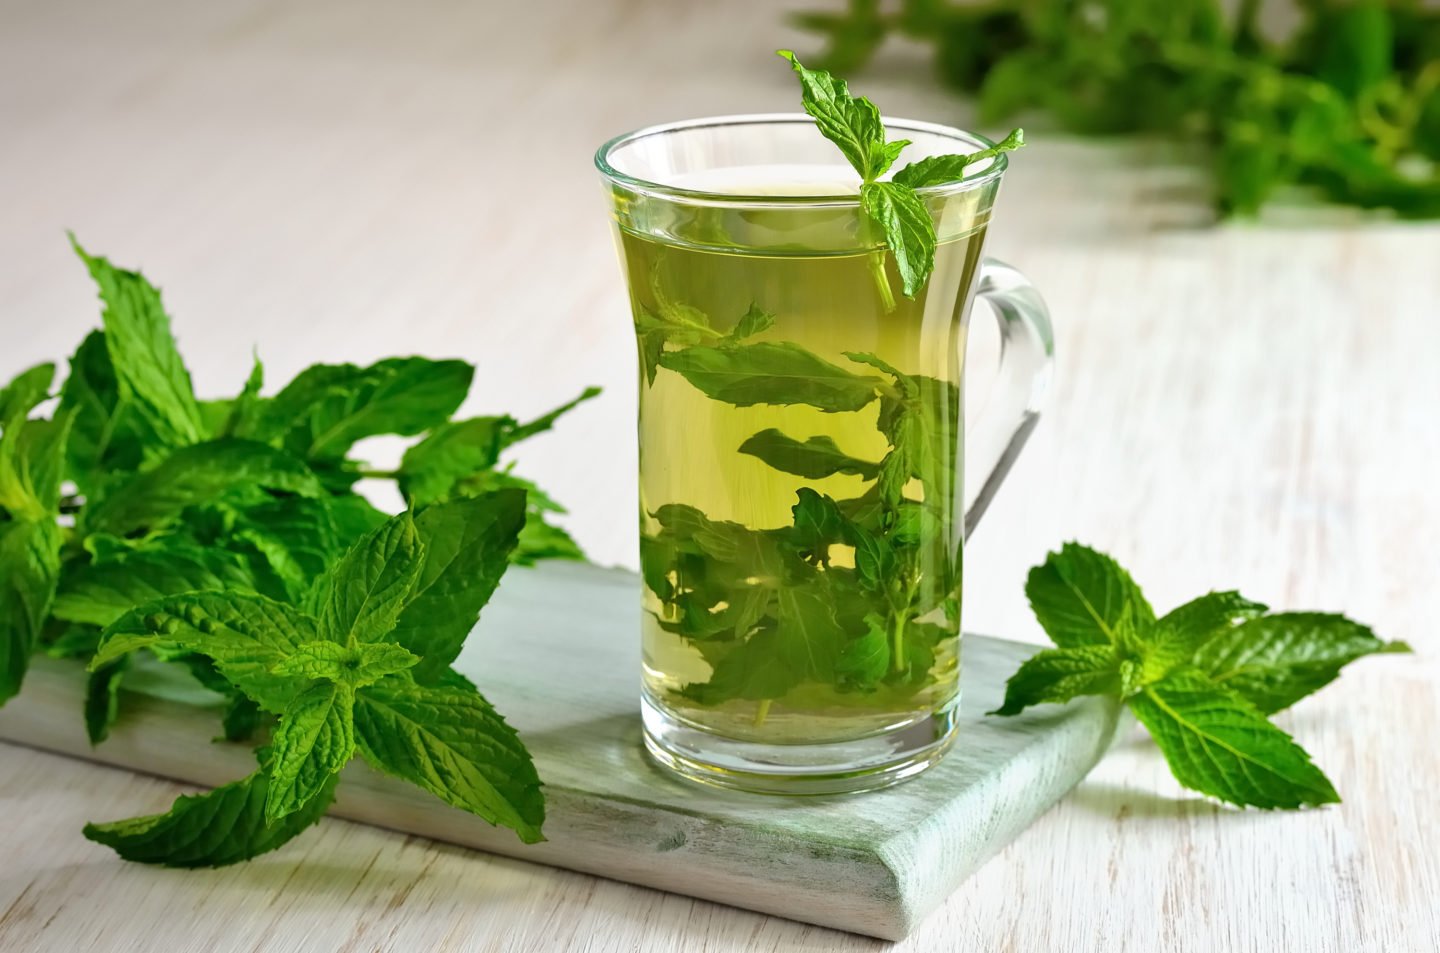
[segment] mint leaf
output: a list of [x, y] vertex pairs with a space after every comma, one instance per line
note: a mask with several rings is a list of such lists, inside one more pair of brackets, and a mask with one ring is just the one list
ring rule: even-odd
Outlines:
[[[261, 503], [227, 507], [228, 527], [212, 542], [244, 557], [258, 580], [268, 575], [275, 579], [279, 586], [256, 584], [255, 588], [267, 594], [278, 588], [287, 601], [298, 601], [317, 578], [323, 576], [356, 539], [374, 528], [342, 533], [337, 513], [352, 495], [347, 493], [337, 497], [291, 497], [270, 498]], [[375, 525], [384, 522], [385, 516], [376, 512], [379, 518]]]
[[886, 171], [906, 142], [900, 142], [886, 148], [884, 128], [878, 108], [867, 98], [851, 96], [846, 82], [822, 70], [811, 70], [804, 67], [790, 50], [779, 50], [778, 55], [787, 60], [799, 78], [802, 89], [802, 105], [805, 111], [814, 118], [821, 133], [837, 146], [864, 181], [871, 181]]
[[399, 673], [415, 666], [419, 657], [395, 643], [357, 643], [353, 645], [343, 645], [329, 641], [315, 641], [298, 646], [295, 652], [272, 669], [273, 674], [316, 679], [325, 679], [355, 687], [363, 687], [389, 675]]
[[1411, 651], [1403, 642], [1383, 642], [1367, 627], [1340, 615], [1310, 612], [1272, 614], [1258, 618], [1223, 632], [1203, 645], [1193, 659], [1196, 666], [1218, 684], [1238, 694], [1264, 713], [1282, 710], [1334, 680], [1345, 665], [1368, 654]]
[[738, 343], [748, 338], [764, 332], [774, 326], [776, 319], [775, 315], [760, 308], [752, 302], [749, 308], [726, 337], [728, 341]]
[[1157, 621], [1144, 654], [1143, 671], [1145, 681], [1157, 680], [1176, 668], [1192, 664], [1198, 650], [1209, 641], [1238, 624], [1262, 615], [1268, 609], [1265, 605], [1247, 600], [1236, 591], [1210, 592], [1171, 611]]
[[13, 420], [0, 436], [0, 506], [9, 511], [12, 516], [37, 520], [53, 518], [58, 511], [66, 445], [72, 419], [64, 413], [51, 420]]
[[739, 452], [754, 456], [777, 470], [812, 479], [821, 479], [840, 473], [860, 476], [864, 479], [875, 479], [880, 465], [852, 458], [841, 451], [832, 438], [826, 435], [817, 435], [800, 442], [772, 427], [749, 437], [739, 448]]
[[860, 198], [863, 211], [882, 229], [887, 247], [891, 250], [902, 279], [904, 295], [913, 298], [925, 284], [933, 269], [937, 241], [934, 223], [926, 203], [908, 187], [891, 182], [868, 182], [861, 186]]
[[51, 519], [38, 521], [24, 520], [0, 521], [0, 627], [0, 692], [0, 705], [17, 694], [49, 612], [60, 572], [61, 530]]
[[1093, 645], [1119, 644], [1120, 638], [1116, 630], [1128, 606], [1133, 610], [1135, 625], [1147, 630], [1154, 620], [1153, 611], [1130, 575], [1111, 558], [1092, 549], [1075, 543], [1066, 543], [1059, 552], [1049, 554], [1044, 564], [1031, 570], [1026, 584], [1026, 594], [1039, 622], [1056, 645], [1065, 648]]
[[254, 360], [252, 370], [245, 383], [240, 394], [233, 400], [223, 402], [225, 413], [218, 427], [209, 430], [211, 437], [227, 437], [234, 436], [252, 427], [263, 407], [263, 399], [260, 395], [264, 379], [264, 368], [257, 355]]
[[1005, 698], [1002, 706], [988, 714], [1007, 716], [1018, 714], [1028, 706], [1044, 703], [1062, 703], [1082, 695], [1121, 695], [1120, 661], [1114, 646], [1086, 645], [1077, 647], [1041, 650], [1026, 660], [1006, 684]]
[[886, 630], [884, 617], [875, 612], [865, 615], [866, 633], [845, 643], [836, 662], [836, 673], [842, 685], [863, 690], [871, 690], [882, 680], [890, 668], [891, 660], [890, 634]]
[[120, 399], [131, 407], [145, 424], [147, 433], [164, 447], [179, 447], [200, 441], [205, 431], [189, 374], [178, 352], [158, 290], [140, 274], [116, 268], [103, 257], [89, 255], [71, 235], [72, 244], [98, 286], [103, 304], [104, 339], [114, 373]]
[[476, 472], [490, 469], [498, 463], [507, 430], [515, 425], [510, 417], [480, 417], [443, 424], [435, 428], [424, 438], [406, 451], [397, 473], [398, 485], [411, 505], [422, 506], [450, 496], [457, 481]]
[[359, 439], [382, 434], [414, 435], [445, 422], [466, 397], [475, 369], [465, 362], [453, 360], [439, 361], [415, 357], [386, 359], [364, 368], [351, 365], [314, 365], [304, 371], [266, 403], [255, 424], [242, 433], [265, 442], [275, 440], [293, 454], [311, 461], [339, 461]]
[[353, 714], [355, 699], [353, 687], [349, 684], [326, 681], [311, 687], [293, 699], [283, 712], [273, 740], [270, 776], [264, 810], [266, 823], [270, 824], [301, 809], [324, 792], [332, 779], [351, 758], [355, 750]]
[[1017, 128], [995, 145], [966, 155], [951, 155], [930, 157], [905, 166], [892, 177], [891, 182], [914, 189], [926, 188], [961, 181], [965, 176], [965, 171], [968, 166], [1020, 148], [1025, 145], [1023, 131]]
[[55, 370], [54, 364], [42, 363], [22, 372], [0, 391], [0, 427], [24, 420], [31, 411], [48, 397]]
[[200, 590], [228, 590], [254, 591], [253, 580], [238, 556], [221, 550], [180, 542], [166, 542], [145, 548], [126, 552], [67, 569], [51, 610], [55, 618], [105, 627], [136, 607], [168, 596]]
[[766, 343], [720, 347], [694, 346], [660, 355], [660, 365], [684, 376], [691, 384], [711, 398], [742, 407], [764, 404], [781, 405], [805, 404], [827, 412], [857, 411], [875, 399], [877, 381], [873, 378], [857, 375], [837, 366], [790, 342]]
[[1290, 808], [1339, 802], [1339, 796], [1323, 773], [1311, 763], [1309, 755], [1246, 700], [1195, 671], [1181, 671], [1145, 688], [1129, 702], [1132, 711], [1152, 734], [1180, 784], [1232, 804], [1265, 808]]
[[416, 534], [423, 546], [424, 558], [409, 598], [394, 627], [384, 636], [422, 658], [413, 673], [418, 681], [430, 681], [442, 674], [454, 660], [508, 565], [508, 559], [525, 519], [525, 495], [515, 490], [506, 490], [488, 496], [444, 502], [422, 509], [415, 518]]
[[84, 704], [84, 714], [87, 736], [92, 745], [98, 745], [108, 737], [109, 730], [118, 716], [119, 688], [124, 674], [130, 666], [130, 656], [122, 656], [89, 673]]
[[235, 592], [197, 592], [164, 598], [132, 610], [107, 628], [90, 666], [93, 670], [122, 655], [143, 648], [171, 655], [189, 652], [209, 657], [229, 682], [269, 712], [280, 713], [305, 686], [303, 680], [275, 675], [272, 670], [302, 644], [320, 640], [317, 621], [294, 608], [258, 595]]
[[264, 815], [270, 785], [267, 775], [262, 769], [244, 779], [202, 794], [181, 796], [166, 813], [101, 824], [87, 824], [83, 831], [85, 838], [113, 849], [125, 860], [181, 868], [218, 867], [246, 860], [279, 847], [319, 820], [333, 800], [336, 777], [332, 776], [322, 790], [303, 807], [270, 825]]
[[159, 465], [109, 489], [84, 510], [82, 522], [86, 533], [106, 532], [122, 536], [140, 529], [157, 527], [179, 516], [186, 507], [217, 500], [229, 491], [242, 488], [260, 488], [317, 497], [325, 491], [316, 477], [302, 462], [285, 453], [252, 441], [226, 438], [181, 448], [168, 456]]
[[543, 840], [544, 801], [533, 762], [517, 735], [482, 697], [467, 687], [449, 683], [421, 686], [404, 674], [391, 676], [358, 692], [355, 711], [356, 744], [363, 758], [377, 770], [413, 783], [449, 804], [515, 831], [528, 844]]
[[62, 388], [59, 413], [71, 416], [74, 422], [67, 446], [67, 473], [84, 495], [93, 495], [107, 482], [124, 473], [134, 472], [148, 459], [162, 455], [165, 447], [149, 434], [130, 400], [121, 400], [120, 387], [106, 344], [104, 332], [94, 331], [86, 337], [71, 359], [69, 374]]
[[502, 449], [529, 438], [552, 428], [558, 419], [579, 405], [598, 396], [602, 390], [597, 387], [586, 387], [578, 397], [531, 421], [508, 428], [504, 433], [502, 439]]
[[393, 629], [421, 574], [425, 550], [412, 516], [408, 511], [393, 518], [357, 543], [340, 561], [321, 583], [326, 596], [320, 616], [322, 631], [332, 640], [343, 644], [353, 641], [377, 641]]

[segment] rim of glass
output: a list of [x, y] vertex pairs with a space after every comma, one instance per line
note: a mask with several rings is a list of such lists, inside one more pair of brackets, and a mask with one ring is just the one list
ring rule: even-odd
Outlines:
[[[806, 113], [763, 113], [704, 117], [652, 125], [619, 135], [605, 142], [595, 153], [595, 165], [603, 176], [634, 191], [716, 204], [754, 205], [758, 204], [814, 207], [859, 206], [859, 196], [854, 193], [839, 195], [756, 195], [688, 189], [623, 173], [612, 166], [609, 156], [622, 147], [653, 136], [704, 128], [752, 125], [814, 124], [814, 119]], [[960, 141], [977, 147], [976, 151], [993, 147], [995, 142], [979, 134], [940, 124], [894, 117], [882, 117], [886, 131], [926, 133]], [[1007, 156], [1003, 152], [996, 155], [983, 173], [954, 182], [916, 189], [918, 193], [926, 195], [956, 194], [976, 188], [1000, 178], [1008, 166]]]

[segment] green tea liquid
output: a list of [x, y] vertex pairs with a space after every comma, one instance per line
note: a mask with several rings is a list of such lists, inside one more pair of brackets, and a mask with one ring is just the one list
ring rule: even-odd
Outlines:
[[[890, 255], [868, 251], [755, 253], [742, 248], [700, 248], [668, 243], [621, 229], [621, 248], [639, 329], [655, 325], [655, 317], [709, 325], [709, 332], [641, 337], [640, 449], [642, 558], [646, 579], [643, 620], [644, 689], [653, 702], [685, 723], [732, 738], [778, 744], [808, 744], [855, 740], [900, 728], [957, 702], [959, 672], [961, 359], [966, 316], [961, 313], [979, 265], [983, 225], [941, 240], [933, 276], [915, 299], [905, 299]], [[708, 395], [685, 375], [654, 361], [661, 338], [667, 355], [691, 346], [720, 347], [752, 306], [774, 316], [773, 324], [742, 342], [790, 344], [851, 373], [874, 377], [880, 396], [859, 410], [832, 412], [802, 403], [738, 405]], [[884, 549], [862, 585], [854, 542], [840, 540], [801, 556], [785, 534], [795, 533], [797, 494], [807, 489], [839, 503]], [[846, 352], [870, 354], [924, 385], [908, 399], [918, 425], [907, 433], [908, 468], [898, 506], [880, 503], [874, 470], [895, 448], [883, 427], [888, 413], [892, 432], [904, 384], [885, 373], [847, 358]], [[827, 437], [840, 452], [865, 464], [864, 472], [808, 476], [786, 471], [812, 468], [777, 449], [769, 461], [739, 450], [753, 436], [774, 430], [798, 442]], [[716, 525], [696, 532], [668, 529], [656, 515], [677, 503]], [[897, 530], [897, 513], [917, 513], [923, 505], [926, 517]], [[892, 290], [893, 307], [876, 283], [881, 269]]]

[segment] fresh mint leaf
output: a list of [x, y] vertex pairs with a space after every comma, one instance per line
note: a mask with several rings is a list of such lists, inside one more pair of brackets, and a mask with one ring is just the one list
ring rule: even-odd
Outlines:
[[1157, 680], [1176, 668], [1192, 664], [1198, 651], [1209, 641], [1237, 625], [1260, 616], [1267, 610], [1266, 606], [1246, 599], [1234, 591], [1208, 593], [1171, 611], [1157, 621], [1144, 654], [1143, 672], [1145, 681]]
[[138, 469], [147, 459], [162, 455], [165, 449], [158, 440], [151, 437], [129, 400], [121, 400], [120, 388], [102, 331], [93, 331], [84, 340], [70, 360], [69, 374], [62, 388], [59, 413], [70, 415], [74, 421], [67, 447], [67, 475], [87, 497], [96, 493], [105, 483]]
[[88, 254], [71, 235], [72, 244], [98, 286], [103, 304], [104, 340], [117, 383], [119, 399], [132, 408], [145, 424], [147, 434], [164, 447], [177, 448], [201, 441], [205, 431], [189, 374], [178, 352], [158, 290], [140, 274], [116, 268], [105, 258]]
[[1006, 716], [1018, 714], [1027, 707], [1043, 703], [1062, 703], [1082, 695], [1104, 695], [1121, 696], [1120, 660], [1115, 648], [1108, 645], [1083, 645], [1075, 647], [1042, 650], [1029, 658], [1007, 681], [1003, 705], [989, 714]]
[[1059, 552], [1049, 553], [1045, 563], [1032, 569], [1027, 580], [1026, 593], [1037, 619], [1055, 644], [1063, 649], [1090, 645], [1116, 645], [1121, 641], [1116, 629], [1129, 606], [1136, 624], [1147, 629], [1154, 621], [1153, 611], [1130, 575], [1108, 556], [1076, 543], [1066, 543]]
[[298, 609], [258, 595], [235, 592], [198, 592], [167, 597], [133, 609], [107, 628], [90, 666], [93, 670], [129, 652], [145, 648], [171, 655], [195, 653], [208, 657], [229, 682], [268, 712], [280, 713], [305, 686], [304, 680], [274, 675], [274, 668], [303, 644], [320, 640], [318, 623]]
[[424, 508], [415, 517], [415, 532], [423, 548], [424, 559], [410, 595], [392, 630], [384, 634], [385, 640], [397, 643], [422, 658], [412, 673], [417, 680], [427, 683], [443, 674], [456, 656], [499, 582], [525, 520], [525, 496], [510, 489], [482, 497], [449, 501]]
[[802, 107], [814, 118], [821, 133], [837, 146], [858, 174], [867, 182], [884, 173], [899, 152], [899, 148], [885, 149], [885, 131], [878, 108], [868, 98], [851, 96], [846, 82], [822, 70], [811, 70], [804, 67], [790, 50], [779, 50], [778, 55], [787, 60], [799, 78], [802, 90]]
[[321, 792], [301, 808], [270, 825], [264, 817], [270, 782], [264, 769], [238, 781], [202, 794], [181, 796], [166, 813], [101, 824], [86, 824], [83, 835], [91, 841], [110, 847], [126, 860], [179, 868], [219, 867], [247, 860], [281, 846], [319, 820], [333, 800], [336, 777], [332, 776]]
[[68, 568], [51, 609], [54, 618], [104, 627], [114, 622], [133, 608], [169, 596], [200, 590], [221, 590], [254, 591], [253, 580], [239, 557], [222, 550], [180, 542], [164, 541], [144, 548], [123, 552], [102, 560]]
[[0, 521], [0, 620], [4, 620], [0, 641], [0, 705], [17, 694], [29, 664], [30, 656], [38, 645], [60, 573], [61, 530], [51, 519], [36, 521], [22, 520]]
[[508, 428], [502, 436], [502, 449], [551, 429], [559, 418], [583, 403], [600, 395], [601, 389], [593, 386], [585, 388], [578, 397], [528, 422]]
[[908, 187], [894, 182], [868, 182], [862, 185], [860, 195], [861, 205], [867, 216], [881, 227], [886, 246], [891, 250], [902, 279], [904, 295], [913, 298], [925, 284], [933, 269], [937, 238], [931, 214], [923, 199]]
[[84, 704], [84, 713], [87, 736], [92, 745], [97, 745], [107, 739], [110, 728], [117, 718], [119, 707], [119, 690], [124, 674], [130, 666], [130, 656], [122, 656], [89, 673]]
[[1279, 712], [1334, 680], [1345, 665], [1369, 654], [1411, 651], [1404, 643], [1382, 641], [1367, 627], [1340, 615], [1310, 612], [1268, 614], [1224, 631], [1200, 646], [1193, 659], [1196, 666], [1218, 684], [1244, 698], [1263, 713]]
[[293, 454], [309, 461], [339, 461], [359, 439], [382, 434], [414, 435], [445, 423], [466, 397], [475, 369], [463, 361], [413, 357], [386, 359], [364, 368], [353, 365], [314, 365], [306, 369], [265, 404], [255, 424], [241, 434], [268, 442], [273, 440]]
[[223, 414], [219, 415], [218, 425], [206, 429], [211, 437], [231, 437], [250, 429], [257, 419], [263, 405], [261, 394], [264, 380], [264, 370], [260, 359], [256, 355], [251, 371], [239, 395], [232, 400], [218, 402], [217, 409], [223, 409]]
[[422, 687], [404, 673], [387, 677], [357, 693], [355, 721], [357, 747], [369, 765], [384, 773], [413, 783], [446, 802], [516, 832], [526, 844], [543, 840], [544, 803], [539, 779], [529, 755], [516, 733], [480, 695], [465, 687], [444, 682]]
[[886, 629], [884, 617], [875, 612], [865, 616], [866, 630], [864, 634], [845, 643], [836, 662], [836, 673], [842, 685], [862, 690], [873, 690], [890, 670], [891, 658], [890, 634]]
[[55, 366], [49, 363], [41, 363], [22, 372], [0, 391], [0, 428], [25, 419], [34, 408], [47, 399], [54, 378]]
[[1264, 715], [1247, 701], [1195, 671], [1179, 671], [1145, 688], [1129, 702], [1132, 711], [1154, 739], [1181, 784], [1232, 804], [1265, 808], [1293, 808], [1339, 802], [1339, 797], [1329, 781], [1291, 737], [1265, 719]]
[[317, 641], [298, 646], [294, 653], [282, 661], [272, 670], [274, 674], [316, 679], [324, 679], [358, 688], [414, 667], [419, 660], [417, 656], [397, 644], [385, 642], [344, 645], [329, 641]]
[[664, 353], [660, 358], [660, 365], [685, 377], [691, 384], [711, 398], [742, 407], [760, 404], [784, 405], [805, 404], [827, 412], [857, 411], [873, 401], [876, 395], [876, 379], [851, 373], [790, 342], [764, 343], [721, 347], [697, 346]]
[[322, 583], [326, 597], [319, 616], [322, 630], [332, 640], [343, 645], [355, 641], [378, 641], [391, 632], [415, 589], [422, 571], [426, 549], [418, 533], [414, 517], [407, 511], [393, 518], [357, 543], [340, 561]]
[[750, 437], [739, 447], [739, 452], [756, 457], [775, 469], [811, 479], [821, 479], [840, 473], [859, 476], [866, 480], [875, 479], [880, 465], [851, 457], [841, 451], [832, 438], [827, 435], [817, 435], [800, 442], [772, 427]]
[[[260, 503], [232, 507], [224, 532], [211, 543], [244, 556], [257, 580], [267, 571], [278, 583], [278, 587], [256, 583], [256, 590], [269, 595], [277, 587], [287, 601], [298, 601], [317, 577], [323, 576], [356, 539], [372, 529], [342, 533], [336, 513], [351, 493], [338, 497], [308, 497], [290, 496], [266, 499]], [[377, 525], [386, 518], [380, 513]]]
[[1025, 146], [1023, 130], [1017, 128], [995, 145], [966, 155], [950, 155], [930, 157], [910, 164], [898, 171], [890, 181], [914, 189], [927, 188], [960, 181], [964, 178], [967, 167]]
[[105, 532], [123, 536], [140, 529], [157, 527], [175, 518], [188, 506], [215, 501], [230, 491], [245, 488], [260, 488], [314, 497], [325, 492], [315, 475], [300, 461], [286, 453], [249, 440], [227, 438], [184, 447], [167, 456], [160, 464], [106, 490], [96, 501], [87, 505], [81, 522], [86, 533]]
[[515, 424], [510, 417], [479, 417], [442, 424], [405, 452], [396, 475], [400, 488], [411, 505], [420, 506], [435, 502], [450, 495], [461, 478], [492, 468], [498, 463], [506, 431]]
[[70, 415], [62, 414], [51, 420], [14, 420], [0, 435], [0, 505], [14, 517], [36, 520], [54, 518], [58, 511], [66, 445], [71, 425]]
[[354, 689], [349, 683], [322, 681], [298, 695], [283, 711], [274, 736], [264, 812], [266, 824], [271, 824], [299, 810], [326, 791], [332, 779], [353, 756], [356, 744], [353, 716], [355, 703]]

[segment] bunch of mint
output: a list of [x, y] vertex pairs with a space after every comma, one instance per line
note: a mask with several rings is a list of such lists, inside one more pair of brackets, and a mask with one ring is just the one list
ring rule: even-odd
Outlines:
[[1086, 135], [1161, 134], [1195, 146], [1210, 160], [1215, 203], [1224, 214], [1252, 215], [1286, 189], [1301, 186], [1332, 202], [1392, 210], [1405, 217], [1440, 217], [1440, 8], [1423, 0], [1316, 0], [1290, 5], [1270, 24], [1261, 24], [1261, 0], [1230, 4], [1207, 0], [1136, 3], [1131, 0], [899, 0], [887, 9], [877, 0], [849, 0], [846, 11], [801, 14], [798, 23], [828, 36], [827, 66], [846, 71], [861, 67], [892, 33], [933, 46], [939, 82], [976, 96], [983, 123], [1030, 111], [1043, 111], [1063, 127]]
[[[535, 769], [518, 737], [469, 682], [449, 668], [509, 563], [584, 556], [572, 539], [549, 519], [561, 507], [500, 460], [513, 444], [550, 428], [559, 417], [596, 390], [526, 424], [506, 415], [451, 420], [468, 391], [475, 368], [463, 361], [397, 357], [368, 366], [314, 365], [268, 398], [259, 361], [238, 397], [198, 401], [156, 288], [138, 273], [120, 269], [76, 245], [103, 302], [103, 326], [81, 342], [49, 419], [33, 416], [52, 396], [52, 364], [23, 372], [0, 392], [0, 704], [17, 694], [33, 653], [88, 660], [90, 673], [83, 717], [92, 743], [102, 742], [121, 711], [119, 689], [139, 650], [183, 668], [226, 700], [223, 734], [231, 740], [255, 740], [261, 767], [248, 778], [199, 797], [181, 798], [167, 814], [86, 828], [87, 835], [136, 860], [194, 867], [230, 863], [276, 847], [324, 813], [339, 770], [357, 751], [376, 769], [416, 783], [443, 800], [515, 830], [526, 842], [539, 839], [544, 810]], [[420, 436], [394, 471], [374, 472], [350, 457], [356, 441], [381, 434]], [[363, 477], [394, 479], [410, 508], [390, 518], [354, 491]]]
[[1082, 695], [1108, 696], [1123, 701], [1159, 746], [1177, 780], [1186, 787], [1236, 805], [1264, 808], [1291, 808], [1337, 802], [1339, 795], [1308, 754], [1266, 716], [1284, 709], [1334, 680], [1346, 664], [1373, 653], [1411, 651], [1405, 643], [1381, 641], [1370, 629], [1341, 615], [1311, 612], [1267, 613], [1267, 607], [1231, 591], [1211, 592], [1157, 617], [1131, 576], [1110, 557], [1072, 542], [1030, 572], [1026, 592], [1037, 618], [1057, 648], [1038, 651], [1008, 681], [1003, 706], [992, 714], [1013, 716], [1032, 704], [1065, 702]]

